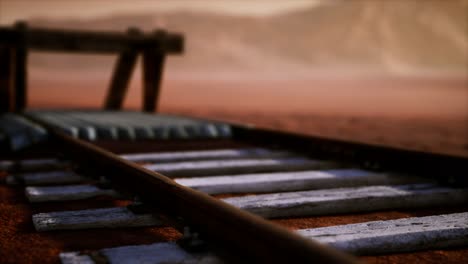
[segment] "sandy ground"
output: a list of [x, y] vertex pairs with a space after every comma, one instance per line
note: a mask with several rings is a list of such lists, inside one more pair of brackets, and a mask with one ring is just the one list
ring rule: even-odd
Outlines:
[[371, 117], [352, 115], [347, 116], [343, 115], [308, 114], [307, 113], [287, 114], [250, 113], [190, 111], [173, 111], [183, 114], [189, 114], [198, 116], [243, 123], [247, 122], [262, 127], [329, 138], [333, 138], [408, 149], [462, 156], [468, 156], [468, 132], [467, 119], [443, 119], [386, 117]]
[[[209, 80], [203, 78], [195, 79], [164, 79], [160, 100], [159, 110], [163, 112], [184, 114], [243, 123], [251, 123], [263, 127], [321, 136], [425, 151], [468, 156], [468, 77], [447, 78], [426, 76], [416, 78], [402, 77], [398, 78], [380, 77], [361, 79], [350, 77], [320, 77], [307, 80], [288, 79], [251, 80], [242, 81], [237, 78], [218, 78], [214, 76]], [[107, 89], [107, 79], [89, 76], [85, 80], [72, 75], [66, 80], [61, 76], [52, 76], [32, 74], [30, 81], [30, 94], [29, 99], [31, 107], [101, 107]], [[138, 80], [133, 80], [125, 102], [125, 108], [137, 109], [141, 101], [141, 89]]]

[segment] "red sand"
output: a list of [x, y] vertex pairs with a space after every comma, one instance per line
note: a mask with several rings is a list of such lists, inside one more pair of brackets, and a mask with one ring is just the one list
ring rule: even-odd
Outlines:
[[437, 118], [421, 117], [362, 116], [349, 114], [320, 114], [292, 113], [276, 114], [257, 112], [248, 113], [221, 111], [217, 112], [207, 111], [182, 110], [171, 110], [175, 113], [188, 114], [212, 119], [227, 120], [233, 122], [254, 124], [260, 127], [318, 136], [387, 146], [460, 156], [468, 156], [468, 118], [462, 117], [441, 117]]
[[[414, 149], [418, 150], [468, 156], [468, 77], [447, 78], [439, 77], [372, 77], [364, 79], [322, 77], [308, 80], [252, 80], [220, 79], [216, 80], [196, 79], [168, 79], [163, 82], [159, 109], [164, 112], [179, 113], [244, 123], [249, 122], [264, 127], [335, 138]], [[107, 87], [108, 79], [87, 79], [72, 77], [72, 81], [61, 75], [41, 75], [33, 73], [30, 80], [31, 87], [29, 99], [31, 107], [101, 107]], [[138, 108], [141, 101], [141, 89], [136, 78], [132, 83], [125, 105], [130, 108]]]
[[[168, 79], [163, 81], [160, 102], [161, 109], [188, 109], [237, 112], [290, 113], [366, 116], [419, 117], [468, 117], [468, 77], [449, 78], [397, 77], [370, 77], [366, 79], [319, 77], [309, 79], [289, 80], [221, 79], [217, 80], [203, 79]], [[58, 74], [32, 75], [29, 82], [30, 86], [29, 102], [31, 107], [101, 107], [107, 90], [109, 75], [101, 78], [81, 78]], [[138, 77], [132, 83], [125, 104], [129, 108], [138, 108], [141, 104], [141, 90]]]

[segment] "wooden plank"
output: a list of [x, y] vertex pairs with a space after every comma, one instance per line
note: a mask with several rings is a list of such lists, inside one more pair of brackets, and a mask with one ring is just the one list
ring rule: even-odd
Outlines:
[[93, 185], [66, 185], [64, 186], [57, 186], [35, 187], [26, 187], [25, 194], [29, 201], [33, 203], [38, 202], [63, 201], [79, 200], [91, 198], [99, 196], [105, 196], [118, 197], [118, 193], [113, 190], [109, 189], [103, 189]]
[[178, 245], [170, 242], [158, 243], [147, 245], [133, 246], [129, 246], [114, 248], [99, 250], [106, 258], [111, 263], [162, 263], [205, 263], [209, 264], [226, 263], [214, 255], [203, 251], [199, 252], [189, 252]]
[[15, 180], [7, 180], [11, 183], [22, 183], [26, 185], [41, 185], [64, 184], [70, 184], [83, 182], [87, 180], [86, 178], [75, 173], [71, 171], [66, 170], [62, 171], [55, 171], [32, 173], [24, 173], [9, 175]]
[[8, 136], [9, 145], [9, 149], [13, 151], [17, 151], [23, 149], [32, 145], [36, 143], [45, 141], [48, 137], [47, 131], [43, 128], [37, 124], [32, 122], [25, 118], [19, 115], [10, 113], [5, 113], [0, 116], [0, 131]]
[[33, 144], [33, 140], [28, 132], [28, 128], [23, 125], [18, 123], [14, 115], [8, 113], [4, 113], [0, 118], [0, 131], [8, 136], [8, 149], [14, 151], [20, 150], [32, 145]]
[[[154, 48], [150, 48], [143, 51], [143, 95], [142, 110], [146, 112], [152, 112], [156, 111], [157, 107], [157, 103], [159, 96], [162, 77], [165, 55], [156, 51]], [[165, 33], [159, 31], [154, 34], [161, 35], [165, 35]]]
[[13, 65], [14, 54], [13, 53], [13, 49], [9, 47], [4, 47], [0, 46], [0, 112], [7, 112], [13, 110], [13, 99], [14, 93], [13, 89], [14, 81], [13, 76], [14, 72]]
[[28, 111], [27, 114], [30, 117], [37, 118], [41, 121], [54, 126], [54, 127], [59, 129], [71, 136], [75, 137], [79, 137], [79, 131], [78, 127], [74, 126], [74, 124], [70, 124], [67, 119], [63, 116], [58, 114], [54, 111]]
[[36, 143], [43, 142], [48, 139], [48, 134], [45, 128], [44, 128], [38, 124], [31, 121], [20, 115], [16, 114], [11, 114], [9, 113], [4, 115], [4, 117], [6, 116], [8, 120], [9, 118], [9, 123], [13, 126], [18, 128], [18, 130], [23, 131], [27, 133], [32, 143]]
[[[104, 106], [105, 109], [112, 109], [114, 110], [121, 109], [128, 87], [136, 62], [138, 53], [137, 49], [128, 48], [120, 53], [115, 66], [110, 86], [107, 95]], [[141, 33], [138, 29], [130, 28], [127, 32], [128, 35], [140, 35]]]
[[345, 187], [377, 185], [390, 185], [416, 183], [427, 182], [427, 179], [423, 179], [404, 175], [398, 175], [390, 173], [379, 173], [365, 170], [355, 169], [338, 169], [336, 170], [285, 172], [264, 173], [250, 174], [230, 175], [203, 177], [185, 178], [175, 179], [176, 183], [210, 194], [235, 193], [281, 192]]
[[139, 153], [125, 154], [119, 155], [124, 159], [135, 162], [173, 162], [180, 161], [199, 160], [222, 159], [229, 159], [250, 158], [254, 157], [261, 158], [284, 157], [296, 155], [294, 153], [285, 151], [273, 150], [262, 148], [243, 148], [241, 149], [224, 149], [208, 150], [186, 151], [165, 152], [145, 153]]
[[62, 264], [96, 264], [91, 256], [80, 252], [61, 252], [59, 256]]
[[15, 164], [15, 162], [10, 160], [0, 160], [0, 171], [10, 171], [14, 168]]
[[72, 136], [88, 140], [104, 139], [121, 140], [173, 139], [186, 138], [228, 138], [232, 136], [231, 130], [229, 125], [223, 123], [209, 122], [199, 119], [160, 114], [154, 115], [144, 113], [127, 111], [45, 111], [28, 111], [28, 116], [38, 119], [54, 126]]
[[[190, 178], [175, 179], [176, 182], [185, 186], [210, 194], [233, 193], [249, 193], [274, 192], [331, 188], [355, 186], [386, 184], [398, 184], [422, 182], [424, 179], [380, 173], [376, 173], [354, 169], [344, 169], [342, 170], [319, 171], [289, 172], [261, 174], [235, 175], [231, 176], [212, 177]], [[26, 195], [30, 202], [62, 201], [75, 200], [80, 200], [103, 195], [116, 197], [118, 195], [114, 190], [102, 189], [93, 185], [65, 185], [67, 186], [27, 187], [25, 191]]]
[[32, 218], [35, 229], [38, 231], [69, 230], [87, 229], [96, 228], [110, 228], [133, 227], [158, 226], [162, 224], [162, 221], [157, 217], [150, 214], [136, 214], [125, 207], [117, 207], [113, 208], [106, 208], [86, 210], [53, 212], [34, 214]]
[[[182, 34], [174, 33], [168, 33], [163, 36], [150, 35], [134, 36], [129, 36], [123, 32], [70, 30], [37, 28], [27, 28], [26, 35], [27, 45], [29, 49], [40, 51], [75, 52], [86, 53], [111, 53], [120, 52], [131, 46], [141, 49], [151, 47], [156, 49], [161, 52], [173, 54], [182, 53], [184, 48], [184, 40]], [[0, 44], [11, 46], [15, 46], [21, 39], [21, 33], [12, 28], [0, 27]]]
[[301, 235], [319, 242], [330, 245], [338, 249], [354, 253], [354, 254], [369, 255], [422, 250], [464, 246], [468, 246], [468, 212], [461, 213], [420, 217], [416, 217], [385, 221], [375, 221], [356, 224], [343, 225], [319, 228], [305, 229], [296, 231]]
[[188, 252], [175, 243], [171, 242], [167, 242], [163, 243], [157, 243], [146, 245], [135, 245], [118, 247], [103, 249], [91, 253], [71, 252], [60, 253], [60, 259], [63, 264], [88, 263], [95, 263], [90, 256], [90, 254], [99, 255], [104, 257], [108, 263], [120, 264], [121, 263], [151, 263], [155, 264], [172, 263], [211, 263], [209, 264], [225, 263], [220, 259], [212, 254], [204, 252]]
[[379, 186], [344, 188], [331, 189], [310, 191], [253, 195], [223, 199], [223, 201], [239, 208], [261, 216], [267, 218], [272, 218], [302, 216], [336, 214], [379, 210], [400, 209], [455, 205], [465, 204], [468, 199], [468, 189], [460, 189], [440, 187], [436, 185], [428, 184], [420, 184], [416, 185]]
[[0, 170], [7, 171], [24, 172], [49, 170], [62, 169], [70, 166], [70, 162], [53, 158], [45, 158], [43, 159], [34, 159], [12, 160], [4, 160], [0, 161]]
[[229, 160], [215, 160], [201, 161], [179, 162], [155, 164], [144, 165], [145, 168], [151, 170], [164, 174], [170, 177], [182, 177], [205, 176], [210, 176], [222, 174], [235, 174], [274, 171], [292, 171], [316, 169], [322, 169], [334, 167], [338, 166], [331, 162], [313, 160], [301, 157], [292, 157], [290, 158], [281, 158], [261, 159], [255, 158], [251, 159]]

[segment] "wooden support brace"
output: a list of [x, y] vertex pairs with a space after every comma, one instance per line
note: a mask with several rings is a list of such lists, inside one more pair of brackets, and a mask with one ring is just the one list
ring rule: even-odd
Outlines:
[[[146, 112], [154, 112], [157, 108], [157, 103], [159, 95], [163, 69], [163, 66], [165, 57], [164, 53], [154, 48], [148, 48], [143, 51], [143, 105], [142, 110]], [[154, 35], [162, 35], [167, 34], [163, 31], [156, 31]]]
[[13, 70], [13, 57], [14, 59], [13, 49], [10, 47], [0, 47], [0, 113], [5, 112], [11, 111], [13, 106], [13, 91], [14, 93], [13, 87], [14, 83], [13, 78], [14, 71]]
[[[118, 59], [116, 64], [108, 93], [106, 99], [105, 103], [104, 108], [110, 110], [117, 110], [122, 108], [123, 103], [128, 87], [130, 79], [136, 63], [138, 53], [136, 49], [128, 48], [121, 53]], [[127, 31], [129, 36], [138, 36], [141, 32], [137, 29], [131, 28]]]

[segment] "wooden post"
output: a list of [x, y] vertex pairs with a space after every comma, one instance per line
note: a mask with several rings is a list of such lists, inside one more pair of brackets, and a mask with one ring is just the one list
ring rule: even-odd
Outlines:
[[13, 78], [13, 57], [14, 59], [13, 49], [10, 47], [0, 47], [0, 113], [5, 112], [11, 111], [13, 107], [13, 83], [14, 85]]
[[[143, 52], [143, 103], [142, 110], [146, 112], [152, 112], [156, 111], [157, 107], [157, 102], [159, 97], [160, 89], [160, 85], [162, 77], [163, 66], [165, 58], [164, 52], [162, 52], [153, 47], [147, 47]], [[167, 32], [161, 31], [155, 31], [155, 38], [164, 38]]]
[[[120, 54], [115, 66], [109, 90], [105, 101], [104, 108], [110, 110], [116, 110], [121, 109], [128, 87], [131, 76], [135, 67], [136, 62], [138, 54], [135, 48], [129, 47]], [[134, 36], [142, 34], [138, 29], [134, 28], [128, 28], [128, 36]]]
[[18, 42], [15, 49], [15, 61], [14, 66], [15, 78], [14, 82], [15, 88], [15, 102], [14, 111], [22, 111], [27, 105], [27, 59], [26, 36], [27, 24], [24, 22], [19, 22], [14, 26], [20, 34]]

